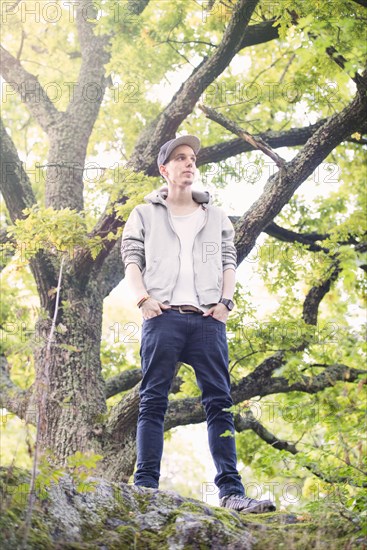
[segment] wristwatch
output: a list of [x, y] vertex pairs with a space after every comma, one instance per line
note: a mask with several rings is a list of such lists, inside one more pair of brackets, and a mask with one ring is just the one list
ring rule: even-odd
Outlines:
[[234, 302], [232, 300], [224, 298], [221, 298], [219, 301], [219, 303], [223, 303], [227, 308], [230, 312], [234, 307]]

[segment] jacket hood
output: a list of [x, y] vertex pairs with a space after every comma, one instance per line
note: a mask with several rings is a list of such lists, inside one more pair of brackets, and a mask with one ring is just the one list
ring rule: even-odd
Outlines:
[[[168, 194], [168, 186], [164, 186], [159, 189], [155, 190], [144, 197], [144, 200], [149, 203], [157, 203], [165, 205], [165, 200]], [[205, 206], [212, 203], [212, 197], [208, 191], [204, 191], [192, 190], [192, 196], [194, 201]]]

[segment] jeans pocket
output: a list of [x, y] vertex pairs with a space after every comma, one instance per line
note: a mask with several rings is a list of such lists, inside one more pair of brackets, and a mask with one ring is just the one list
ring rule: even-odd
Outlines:
[[212, 316], [208, 316], [211, 318], [216, 322], [221, 324], [220, 325], [226, 326], [226, 322], [219, 320]]
[[163, 311], [162, 313], [150, 318], [146, 319], [143, 318], [143, 323], [149, 323], [155, 320], [160, 317], [165, 313]]

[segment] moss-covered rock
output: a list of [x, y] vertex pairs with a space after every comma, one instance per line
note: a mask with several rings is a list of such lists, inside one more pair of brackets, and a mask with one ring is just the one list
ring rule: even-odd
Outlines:
[[[172, 491], [162, 491], [138, 488], [124, 484], [108, 482], [102, 479], [90, 479], [84, 490], [76, 487], [72, 479], [65, 475], [56, 483], [37, 489], [31, 524], [26, 545], [28, 549], [87, 550], [157, 550], [256, 550], [285, 548], [289, 550], [362, 548], [360, 539], [339, 522], [324, 524], [315, 517], [298, 517], [294, 515], [281, 513], [257, 515], [250, 514], [246, 515], [216, 507], [191, 499], [187, 499]], [[0, 547], [4, 550], [13, 550], [22, 547], [27, 509], [30, 477], [26, 472], [16, 469], [8, 470], [0, 469], [1, 512], [0, 527]]]

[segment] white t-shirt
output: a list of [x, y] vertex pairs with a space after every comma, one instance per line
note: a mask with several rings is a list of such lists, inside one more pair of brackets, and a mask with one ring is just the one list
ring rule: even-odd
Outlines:
[[180, 239], [181, 248], [180, 251], [180, 268], [178, 278], [173, 293], [171, 301], [171, 305], [191, 305], [200, 307], [194, 284], [193, 249], [194, 241], [197, 233], [204, 223], [205, 217], [205, 211], [199, 206], [193, 213], [181, 216], [171, 215], [174, 228]]

